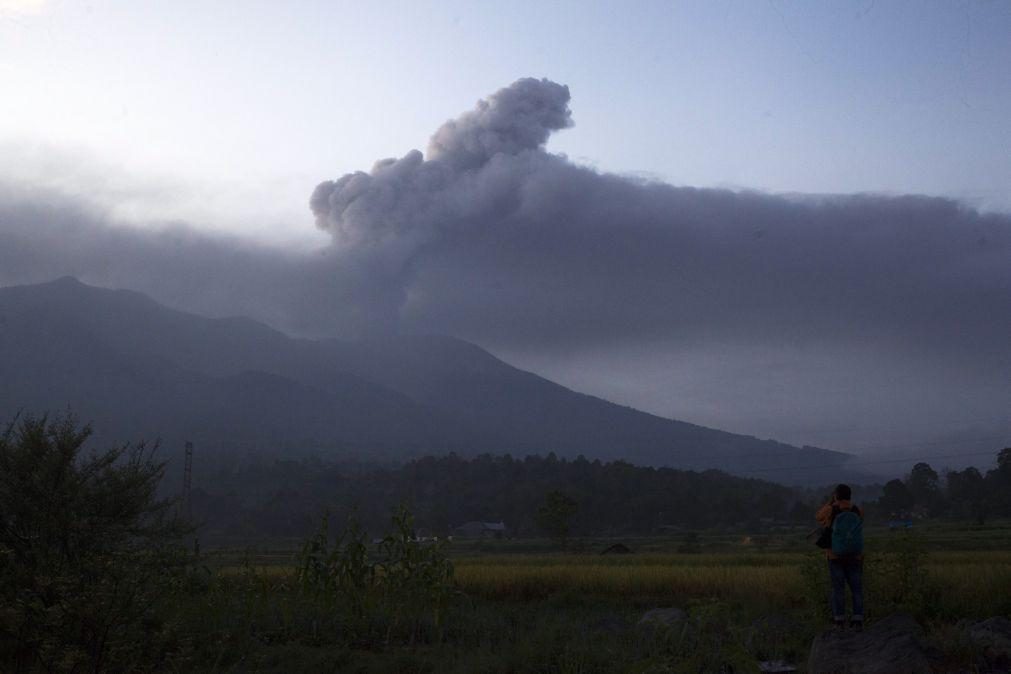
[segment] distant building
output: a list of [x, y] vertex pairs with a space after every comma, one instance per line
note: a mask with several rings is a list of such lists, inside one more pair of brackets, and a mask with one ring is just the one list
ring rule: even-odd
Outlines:
[[629, 547], [621, 543], [616, 543], [602, 550], [600, 554], [604, 555], [613, 554], [629, 554], [633, 551]]
[[901, 513], [896, 513], [892, 512], [888, 523], [889, 529], [908, 529], [913, 527], [913, 517], [908, 513], [903, 512]]
[[492, 522], [470, 521], [454, 529], [454, 534], [461, 537], [478, 538], [493, 538], [500, 539], [506, 536], [507, 529], [504, 522]]

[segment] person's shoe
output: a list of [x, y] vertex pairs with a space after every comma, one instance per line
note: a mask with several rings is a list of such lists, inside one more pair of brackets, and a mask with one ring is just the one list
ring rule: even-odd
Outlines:
[[863, 619], [854, 619], [850, 621], [850, 628], [857, 632], [863, 632]]
[[841, 619], [839, 620], [834, 620], [834, 629], [837, 631], [845, 631], [846, 627], [846, 621]]

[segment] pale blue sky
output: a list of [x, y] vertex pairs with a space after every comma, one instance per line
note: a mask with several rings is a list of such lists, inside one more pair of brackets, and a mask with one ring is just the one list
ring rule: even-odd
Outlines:
[[745, 187], [781, 192], [911, 192], [958, 196], [984, 208], [1011, 211], [1011, 2], [804, 2], [714, 1], [685, 3], [483, 2], [72, 2], [68, 0], [0, 0], [0, 147], [6, 155], [0, 177], [52, 182], [116, 205], [127, 217], [190, 219], [196, 226], [232, 229], [274, 240], [319, 242], [305, 203], [315, 183], [424, 146], [436, 126], [521, 76], [547, 77], [570, 86], [575, 127], [552, 138], [548, 147], [601, 170], [643, 174], [679, 184]]

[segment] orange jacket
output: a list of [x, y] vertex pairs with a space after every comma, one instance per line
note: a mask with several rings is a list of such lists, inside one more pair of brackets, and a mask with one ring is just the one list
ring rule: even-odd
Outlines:
[[[850, 500], [834, 500], [825, 504], [817, 512], [815, 517], [818, 523], [823, 527], [830, 527], [832, 523], [832, 517], [833, 507], [837, 507], [841, 510], [853, 510], [863, 520], [863, 513], [858, 507], [854, 506]], [[832, 552], [831, 548], [826, 548], [826, 555], [828, 559], [837, 559], [838, 557]], [[858, 561], [863, 559], [863, 555], [861, 554], [857, 556]]]

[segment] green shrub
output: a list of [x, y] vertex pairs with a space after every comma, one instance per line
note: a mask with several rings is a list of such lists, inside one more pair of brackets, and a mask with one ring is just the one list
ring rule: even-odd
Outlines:
[[78, 428], [72, 418], [56, 419], [26, 417], [8, 427], [0, 438], [0, 607], [0, 648], [6, 671], [110, 671], [140, 669], [139, 662], [158, 663], [159, 654], [152, 653], [165, 638], [166, 627], [155, 612], [158, 601], [176, 591], [188, 558], [178, 542], [186, 529], [169, 515], [170, 502], [156, 498], [156, 488], [164, 469], [143, 446], [123, 447], [86, 455], [82, 449], [91, 432], [89, 427]]
[[345, 529], [331, 545], [329, 533], [328, 516], [324, 515], [319, 529], [315, 535], [306, 540], [297, 558], [296, 579], [301, 589], [328, 608], [346, 610], [355, 618], [363, 618], [376, 580], [376, 567], [369, 560], [365, 533], [354, 516], [349, 517]]
[[[313, 603], [314, 611], [325, 617], [342, 616], [344, 630], [354, 633], [369, 630], [377, 624], [384, 625], [384, 641], [387, 645], [394, 636], [406, 630], [405, 637], [413, 644], [428, 624], [436, 630], [436, 640], [441, 640], [444, 616], [451, 598], [459, 594], [454, 581], [454, 568], [446, 553], [444, 542], [422, 542], [414, 535], [413, 516], [402, 505], [392, 515], [393, 530], [379, 544], [377, 560], [371, 560], [364, 532], [354, 517], [350, 517], [344, 530], [333, 542], [329, 539], [328, 520], [325, 516], [317, 533], [305, 542], [297, 558], [296, 582], [303, 595]], [[313, 632], [320, 626], [314, 622]]]
[[400, 506], [392, 517], [393, 531], [385, 537], [380, 545], [382, 558], [378, 565], [378, 578], [387, 609], [391, 615], [390, 630], [395, 630], [402, 620], [408, 623], [412, 643], [425, 620], [429, 615], [441, 638], [442, 619], [450, 599], [457, 594], [453, 578], [454, 566], [446, 554], [443, 542], [422, 543], [414, 536], [413, 517], [406, 507]]
[[933, 618], [941, 607], [940, 589], [932, 579], [927, 569], [929, 556], [925, 541], [921, 535], [912, 531], [902, 531], [890, 536], [882, 552], [868, 555], [865, 567], [865, 592], [869, 610], [880, 616], [896, 612], [906, 612], [921, 618]]

